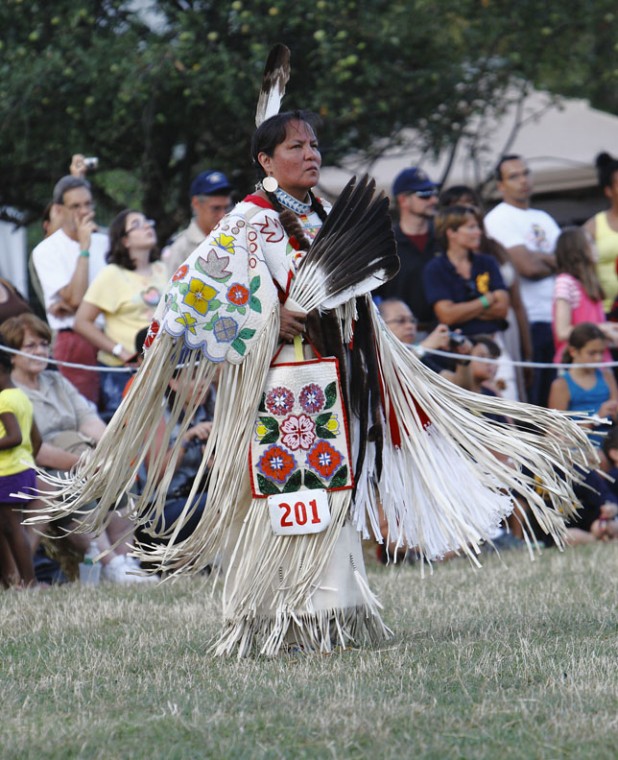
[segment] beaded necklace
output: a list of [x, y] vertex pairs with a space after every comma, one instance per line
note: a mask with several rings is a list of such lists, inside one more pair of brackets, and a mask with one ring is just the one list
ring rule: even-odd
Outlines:
[[311, 203], [304, 203], [298, 200], [289, 194], [280, 187], [275, 190], [275, 195], [280, 204], [299, 215], [309, 215], [311, 211]]

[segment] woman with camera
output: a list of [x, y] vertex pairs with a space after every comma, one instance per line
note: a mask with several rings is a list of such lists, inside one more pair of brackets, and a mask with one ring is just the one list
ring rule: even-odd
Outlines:
[[[405, 302], [394, 298], [380, 301], [378, 305], [378, 309], [385, 323], [391, 331], [401, 342], [410, 347], [424, 364], [447, 379], [463, 388], [470, 388], [470, 377], [468, 355], [472, 349], [472, 344], [462, 333], [451, 331], [446, 324], [438, 324], [423, 340], [416, 342], [418, 321]], [[431, 355], [434, 350], [461, 354], [462, 358], [448, 364], [441, 363], [441, 357]]]

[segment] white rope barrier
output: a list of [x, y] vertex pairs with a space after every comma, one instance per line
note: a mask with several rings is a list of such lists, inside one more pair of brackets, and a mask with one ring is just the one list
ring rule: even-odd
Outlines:
[[[492, 364], [501, 364], [504, 359], [516, 367], [527, 367], [535, 369], [568, 369], [574, 367], [574, 363], [546, 363], [516, 360], [505, 355], [498, 358], [472, 356], [468, 354], [454, 353], [437, 349], [433, 349], [422, 346], [410, 346], [411, 350], [419, 348], [425, 353], [455, 360], [471, 360], [476, 362]], [[123, 373], [129, 371], [135, 373], [139, 366], [124, 366], [114, 367], [86, 365], [58, 360], [48, 357], [43, 357], [5, 346], [0, 346], [0, 350], [4, 351], [10, 354], [22, 356], [40, 361], [45, 361], [50, 364], [95, 372], [102, 372]], [[612, 368], [618, 366], [618, 360], [609, 362], [587, 363], [578, 363], [577, 368]]]
[[[456, 360], [471, 360], [477, 362], [493, 364], [500, 364], [504, 358], [515, 367], [528, 367], [538, 369], [568, 369], [575, 366], [573, 363], [547, 363], [516, 360], [507, 355], [502, 354], [500, 358], [480, 357], [467, 354], [454, 353], [440, 350], [427, 348], [423, 346], [421, 350], [426, 353]], [[588, 363], [579, 363], [575, 365], [579, 368], [609, 368], [618, 366], [618, 361], [612, 361], [608, 362]]]
[[56, 360], [50, 357], [43, 357], [40, 355], [35, 355], [19, 350], [10, 348], [7, 346], [0, 346], [0, 350], [10, 354], [17, 355], [54, 365], [61, 366], [88, 371], [97, 372], [125, 373], [128, 371], [135, 373], [139, 367], [135, 366], [127, 366], [123, 365], [118, 367], [110, 367], [99, 365], [85, 365], [66, 361]]

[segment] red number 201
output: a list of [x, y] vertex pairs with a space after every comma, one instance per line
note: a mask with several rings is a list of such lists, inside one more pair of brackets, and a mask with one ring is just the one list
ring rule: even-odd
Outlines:
[[[294, 504], [294, 519], [297, 525], [301, 526], [306, 524], [308, 519], [306, 504], [300, 500]], [[294, 522], [291, 518], [292, 508], [290, 504], [286, 503], [280, 503], [279, 506], [284, 512], [281, 518], [281, 527], [294, 527]], [[319, 524], [321, 521], [318, 511], [316, 500], [312, 500], [308, 503], [311, 509], [311, 520], [312, 524]]]

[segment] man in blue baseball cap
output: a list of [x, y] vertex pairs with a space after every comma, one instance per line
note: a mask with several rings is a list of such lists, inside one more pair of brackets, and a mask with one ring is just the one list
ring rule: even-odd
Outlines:
[[424, 171], [417, 167], [410, 167], [401, 171], [394, 180], [392, 193], [397, 203], [399, 211], [399, 222], [394, 228], [400, 262], [400, 270], [394, 278], [382, 286], [375, 292], [376, 300], [387, 299], [396, 299], [404, 301], [419, 320], [418, 330], [422, 334], [427, 332], [435, 326], [436, 320], [432, 307], [427, 303], [424, 292], [422, 274], [425, 264], [438, 252], [438, 246], [434, 236], [433, 222], [438, 202], [438, 185], [432, 181]]
[[232, 186], [226, 176], [222, 172], [214, 170], [207, 170], [197, 175], [191, 185], [190, 194], [193, 217], [188, 227], [178, 235], [163, 255], [171, 276], [185, 260], [203, 241], [228, 211], [231, 203]]

